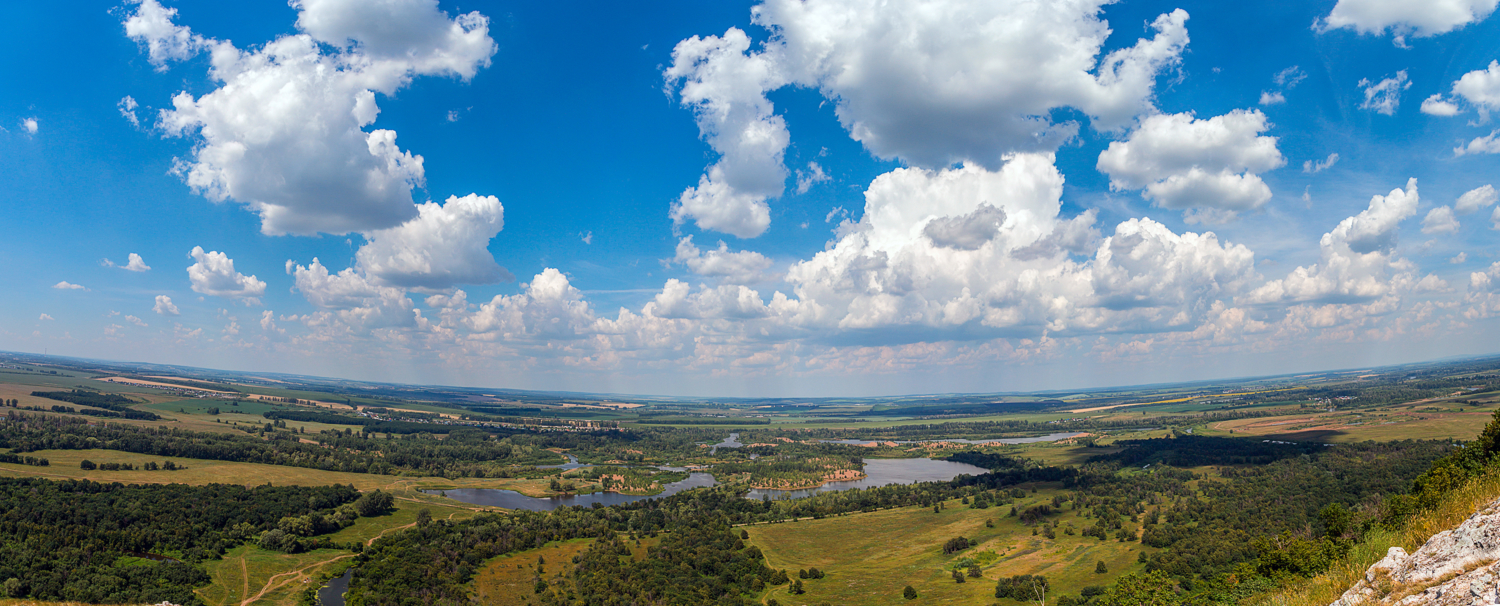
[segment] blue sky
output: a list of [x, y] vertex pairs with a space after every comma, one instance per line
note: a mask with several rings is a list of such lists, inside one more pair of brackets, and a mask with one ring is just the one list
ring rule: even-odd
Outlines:
[[1251, 6], [1211, 2], [889, 2], [874, 10], [855, 2], [578, 4], [392, 1], [377, 10], [349, 0], [256, 3], [148, 1], [17, 6], [0, 58], [0, 199], [5, 200], [0, 349], [382, 380], [542, 389], [712, 395], [840, 395], [1048, 389], [1291, 372], [1494, 352], [1500, 307], [1495, 181], [1500, 181], [1500, 25], [1493, 0], [1286, 2]]

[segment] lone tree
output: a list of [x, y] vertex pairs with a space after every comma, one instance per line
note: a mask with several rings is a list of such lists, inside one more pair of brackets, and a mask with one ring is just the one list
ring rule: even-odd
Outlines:
[[905, 599], [909, 600], [916, 599], [918, 595], [915, 589], [911, 586], [907, 585], [903, 590], [902, 594]]
[[956, 583], [964, 583], [966, 579], [963, 573], [956, 569], [952, 571], [951, 576]]
[[1095, 572], [1100, 574], [1107, 573], [1108, 569], [1104, 561], [1100, 560], [1096, 566]]

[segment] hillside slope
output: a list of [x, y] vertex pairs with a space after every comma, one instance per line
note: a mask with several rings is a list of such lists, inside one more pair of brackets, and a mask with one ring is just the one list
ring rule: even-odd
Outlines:
[[1414, 552], [1408, 553], [1400, 547], [1391, 547], [1384, 558], [1370, 567], [1360, 580], [1330, 606], [1342, 606], [1398, 604], [1402, 606], [1425, 605], [1459, 606], [1495, 604], [1500, 601], [1500, 536], [1500, 498], [1489, 502], [1455, 528], [1436, 533]]

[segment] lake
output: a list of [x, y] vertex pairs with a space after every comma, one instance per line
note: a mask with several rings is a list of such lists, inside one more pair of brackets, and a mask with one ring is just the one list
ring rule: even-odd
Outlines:
[[567, 506], [592, 506], [595, 502], [605, 506], [624, 504], [650, 498], [666, 497], [689, 489], [712, 486], [718, 484], [709, 473], [691, 473], [687, 479], [666, 485], [662, 493], [655, 495], [628, 495], [612, 492], [598, 492], [589, 494], [558, 497], [530, 497], [512, 490], [466, 488], [443, 490], [424, 490], [429, 494], [437, 494], [459, 501], [476, 505], [536, 511], [548, 511]]
[[318, 589], [317, 593], [318, 601], [321, 606], [344, 606], [344, 594], [347, 590], [353, 571], [351, 567], [341, 576], [330, 580], [328, 584]]
[[739, 433], [730, 433], [729, 437], [719, 443], [711, 445], [710, 450], [711, 454], [716, 453], [718, 448], [739, 448], [744, 445], [738, 441]]
[[767, 497], [773, 500], [802, 498], [818, 493], [884, 486], [891, 484], [908, 484], [932, 481], [948, 481], [962, 474], [977, 475], [988, 473], [988, 469], [963, 463], [925, 458], [907, 459], [864, 459], [866, 478], [851, 481], [829, 482], [815, 488], [791, 490], [765, 489], [751, 489], [745, 498], [758, 500]]

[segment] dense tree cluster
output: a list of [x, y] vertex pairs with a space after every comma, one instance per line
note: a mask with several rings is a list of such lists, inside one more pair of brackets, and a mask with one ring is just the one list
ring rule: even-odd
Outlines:
[[7, 447], [18, 453], [48, 450], [108, 449], [149, 455], [259, 463], [359, 473], [427, 475], [449, 477], [490, 477], [502, 475], [508, 465], [559, 461], [555, 453], [474, 430], [454, 432], [445, 440], [419, 434], [391, 440], [335, 431], [302, 436], [286, 431], [271, 431], [259, 436], [198, 432], [169, 428], [140, 427], [117, 424], [91, 425], [81, 419], [51, 418], [12, 412], [5, 423], [0, 423], [0, 447]]
[[50, 466], [50, 460], [40, 457], [25, 456], [6, 453], [0, 453], [0, 463], [18, 464], [36, 466]]
[[159, 416], [153, 413], [131, 409], [130, 406], [139, 402], [117, 394], [106, 394], [85, 390], [76, 389], [71, 391], [33, 391], [32, 396], [68, 402], [82, 406], [88, 406], [112, 412], [113, 415], [100, 414], [100, 411], [77, 411], [81, 414], [86, 414], [94, 416], [115, 416], [135, 420], [160, 420]]
[[[360, 493], [347, 486], [316, 487], [141, 485], [103, 484], [89, 481], [0, 478], [0, 582], [10, 597], [102, 603], [154, 603], [199, 604], [192, 590], [210, 580], [194, 563], [210, 559], [275, 527], [283, 518], [301, 516], [354, 501]], [[159, 561], [121, 562], [127, 556], [151, 557]]]

